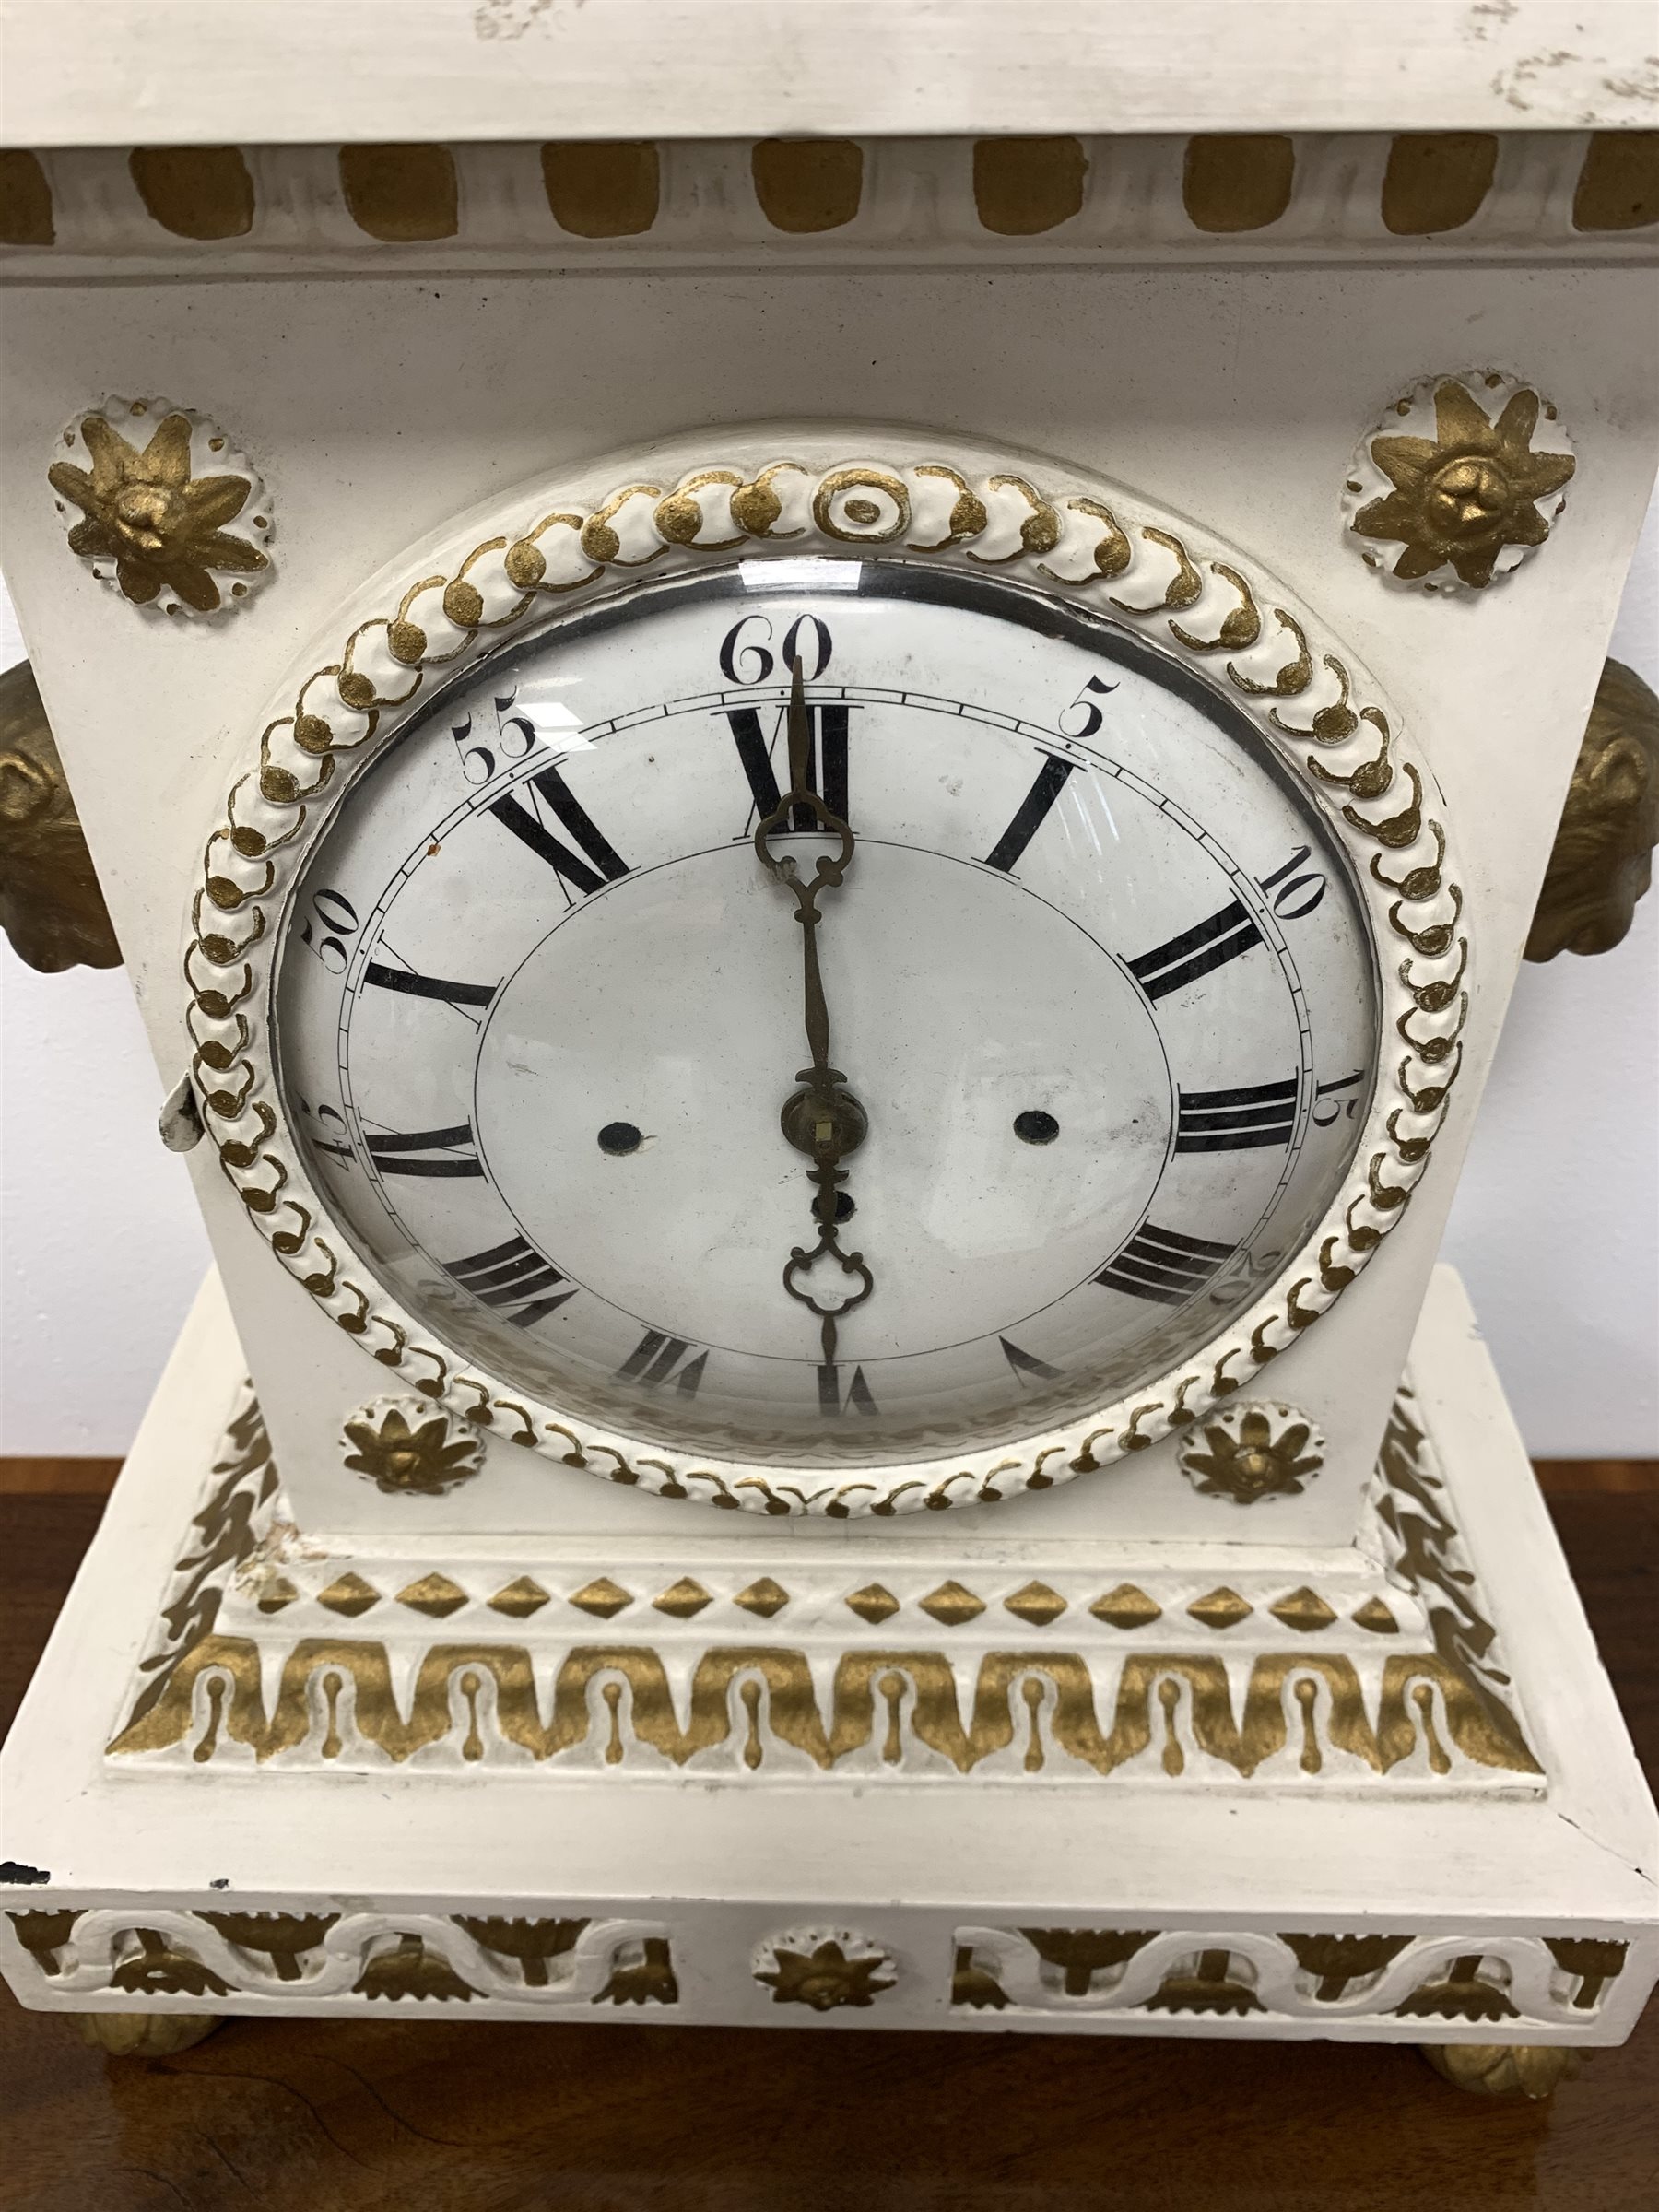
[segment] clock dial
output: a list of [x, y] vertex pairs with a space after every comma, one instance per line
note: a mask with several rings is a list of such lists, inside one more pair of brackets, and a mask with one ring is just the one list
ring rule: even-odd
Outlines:
[[550, 625], [441, 695], [357, 779], [312, 853], [287, 909], [274, 1011], [280, 1076], [316, 1187], [357, 1254], [424, 1326], [515, 1390], [665, 1444], [775, 1465], [876, 1464], [1013, 1441], [1125, 1392], [1212, 1337], [1277, 1276], [1321, 1218], [1349, 1167], [1378, 1053], [1373, 954], [1346, 859], [1312, 803], [1228, 700], [1138, 640], [1025, 587], [900, 560], [772, 559], [629, 591]]

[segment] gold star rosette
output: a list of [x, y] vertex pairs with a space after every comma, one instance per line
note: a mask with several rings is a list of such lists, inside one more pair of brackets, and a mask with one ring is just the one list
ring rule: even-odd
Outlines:
[[1177, 1461], [1201, 1495], [1226, 1498], [1240, 1506], [1284, 1496], [1299, 1496], [1324, 1464], [1324, 1438], [1298, 1409], [1283, 1404], [1236, 1405], [1182, 1431]]
[[384, 1397], [360, 1409], [344, 1423], [345, 1466], [389, 1495], [441, 1495], [479, 1473], [483, 1455], [479, 1438], [428, 1400]]
[[864, 2009], [897, 1983], [893, 1958], [884, 1948], [850, 1931], [788, 1931], [761, 1947], [752, 1967], [755, 1981], [771, 1989], [773, 2004], [798, 2004], [821, 2013], [846, 2007]]
[[64, 453], [46, 472], [73, 551], [134, 606], [172, 616], [209, 616], [241, 603], [270, 574], [271, 508], [257, 473], [205, 417], [159, 398], [111, 399], [79, 416], [63, 432]]
[[1394, 406], [1382, 426], [1367, 435], [1346, 488], [1347, 524], [1371, 567], [1429, 591], [1484, 590], [1546, 543], [1565, 504], [1561, 492], [1576, 466], [1553, 407], [1536, 391], [1511, 377], [1488, 371], [1427, 380]]

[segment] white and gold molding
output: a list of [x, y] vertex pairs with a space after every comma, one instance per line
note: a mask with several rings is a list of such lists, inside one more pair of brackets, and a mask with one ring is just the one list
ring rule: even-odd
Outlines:
[[688, 1978], [704, 1993], [724, 1980], [750, 1984], [755, 2009], [790, 2006], [815, 2017], [851, 2009], [876, 2024], [1019, 2025], [1024, 2019], [1086, 2030], [1206, 2016], [1207, 2028], [1250, 2032], [1294, 2023], [1320, 2033], [1384, 2035], [1416, 2041], [1540, 2036], [1562, 2042], [1595, 2041], [1630, 1958], [1625, 1938], [1466, 1929], [1275, 1931], [1194, 1920], [1166, 1925], [1012, 1926], [949, 1924], [925, 1931], [865, 1915], [859, 1926], [769, 1925], [757, 1942], [744, 1915], [664, 1913], [652, 1921], [544, 1910], [413, 1912], [372, 1901], [356, 1910], [297, 1910], [239, 1900], [219, 1908], [10, 1907], [0, 1919], [0, 1949], [51, 2009], [278, 2010], [337, 2013], [466, 2008], [515, 2018], [677, 2011]]
[[1394, 1407], [1371, 1498], [1368, 1547], [1318, 1589], [1263, 1561], [1217, 1581], [1212, 1563], [1151, 1564], [1133, 1583], [1084, 1558], [1046, 1573], [893, 1557], [780, 1559], [779, 1576], [757, 1574], [755, 1560], [583, 1554], [543, 1541], [533, 1562], [496, 1550], [441, 1568], [393, 1549], [346, 1555], [306, 1541], [288, 1521], [257, 1408], [250, 1398], [234, 1418], [109, 1752], [117, 1768], [260, 1768], [303, 1772], [414, 1770], [540, 1774], [887, 1780], [1140, 1782], [1164, 1791], [1221, 1780], [1305, 1791], [1484, 1789], [1535, 1794], [1543, 1783], [1409, 1394]]
[[248, 276], [355, 268], [496, 268], [691, 263], [931, 260], [1077, 263], [1159, 260], [1645, 259], [1659, 246], [1659, 151], [1653, 133], [1571, 132], [870, 138], [90, 148], [0, 153], [0, 276], [186, 271]]

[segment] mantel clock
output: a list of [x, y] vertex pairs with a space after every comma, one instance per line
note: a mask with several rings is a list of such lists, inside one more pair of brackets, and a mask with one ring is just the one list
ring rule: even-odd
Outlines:
[[[71, 143], [25, 66], [0, 164], [8, 406], [0, 529], [40, 694], [13, 682], [0, 783], [8, 924], [26, 958], [127, 961], [167, 1084], [161, 1136], [189, 1157], [216, 1263], [7, 1749], [0, 1956], [22, 2000], [175, 2044], [203, 2013], [465, 2007], [465, 2015], [1415, 2040], [1475, 2085], [1545, 2089], [1575, 2047], [1622, 2039], [1659, 1971], [1652, 1812], [1497, 1385], [1436, 1242], [1518, 958], [1613, 939], [1643, 882], [1656, 780], [1651, 693], [1610, 674], [1573, 772], [1653, 465], [1653, 137], [1603, 106], [1526, 117], [1448, 52], [1384, 113], [1362, 61], [1388, 44], [1388, 9], [1305, 10], [1345, 129], [1146, 76], [1136, 135], [1093, 54], [1040, 135], [1001, 78], [1014, 11], [978, 10], [974, 100], [849, 130], [868, 74], [815, 11], [841, 106], [742, 69], [693, 137], [626, 74], [605, 9], [572, 28], [618, 117], [543, 143], [512, 79], [558, 66], [532, 8], [505, 45], [453, 46], [441, 8], [349, 126], [324, 98], [326, 53], [279, 51], [261, 109], [221, 26], [157, 112], [158, 145]], [[710, 5], [711, 58], [756, 12]]]

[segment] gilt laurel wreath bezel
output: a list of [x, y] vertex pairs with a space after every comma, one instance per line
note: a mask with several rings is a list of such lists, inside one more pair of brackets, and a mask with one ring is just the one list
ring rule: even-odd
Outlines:
[[[651, 451], [638, 474], [611, 460], [498, 498], [353, 594], [342, 641], [294, 684], [261, 733], [207, 843], [185, 958], [196, 1088], [223, 1169], [272, 1249], [331, 1319], [421, 1394], [477, 1425], [601, 1477], [661, 1495], [770, 1514], [887, 1515], [979, 1502], [1050, 1488], [1154, 1444], [1237, 1392], [1337, 1300], [1400, 1216], [1424, 1169], [1460, 1064], [1470, 943], [1443, 824], [1429, 812], [1430, 783], [1375, 685], [1292, 595], [1224, 543], [1078, 469], [1025, 456], [1012, 463], [958, 439], [911, 430], [780, 433], [776, 429], [724, 433]], [[1111, 617], [1192, 666], [1244, 711], [1271, 751], [1304, 778], [1349, 857], [1378, 949], [1382, 1047], [1350, 1171], [1324, 1219], [1260, 1300], [1158, 1380], [1087, 1417], [1012, 1445], [895, 1466], [791, 1471], [700, 1456], [691, 1461], [512, 1394], [434, 1340], [371, 1279], [365, 1284], [299, 1160], [275, 1075], [269, 1012], [280, 912], [309, 849], [359, 769], [409, 720], [423, 691], [594, 587], [697, 570], [710, 556], [837, 554], [852, 548], [955, 565], [987, 564]], [[913, 463], [834, 458], [862, 448], [922, 452]]]

